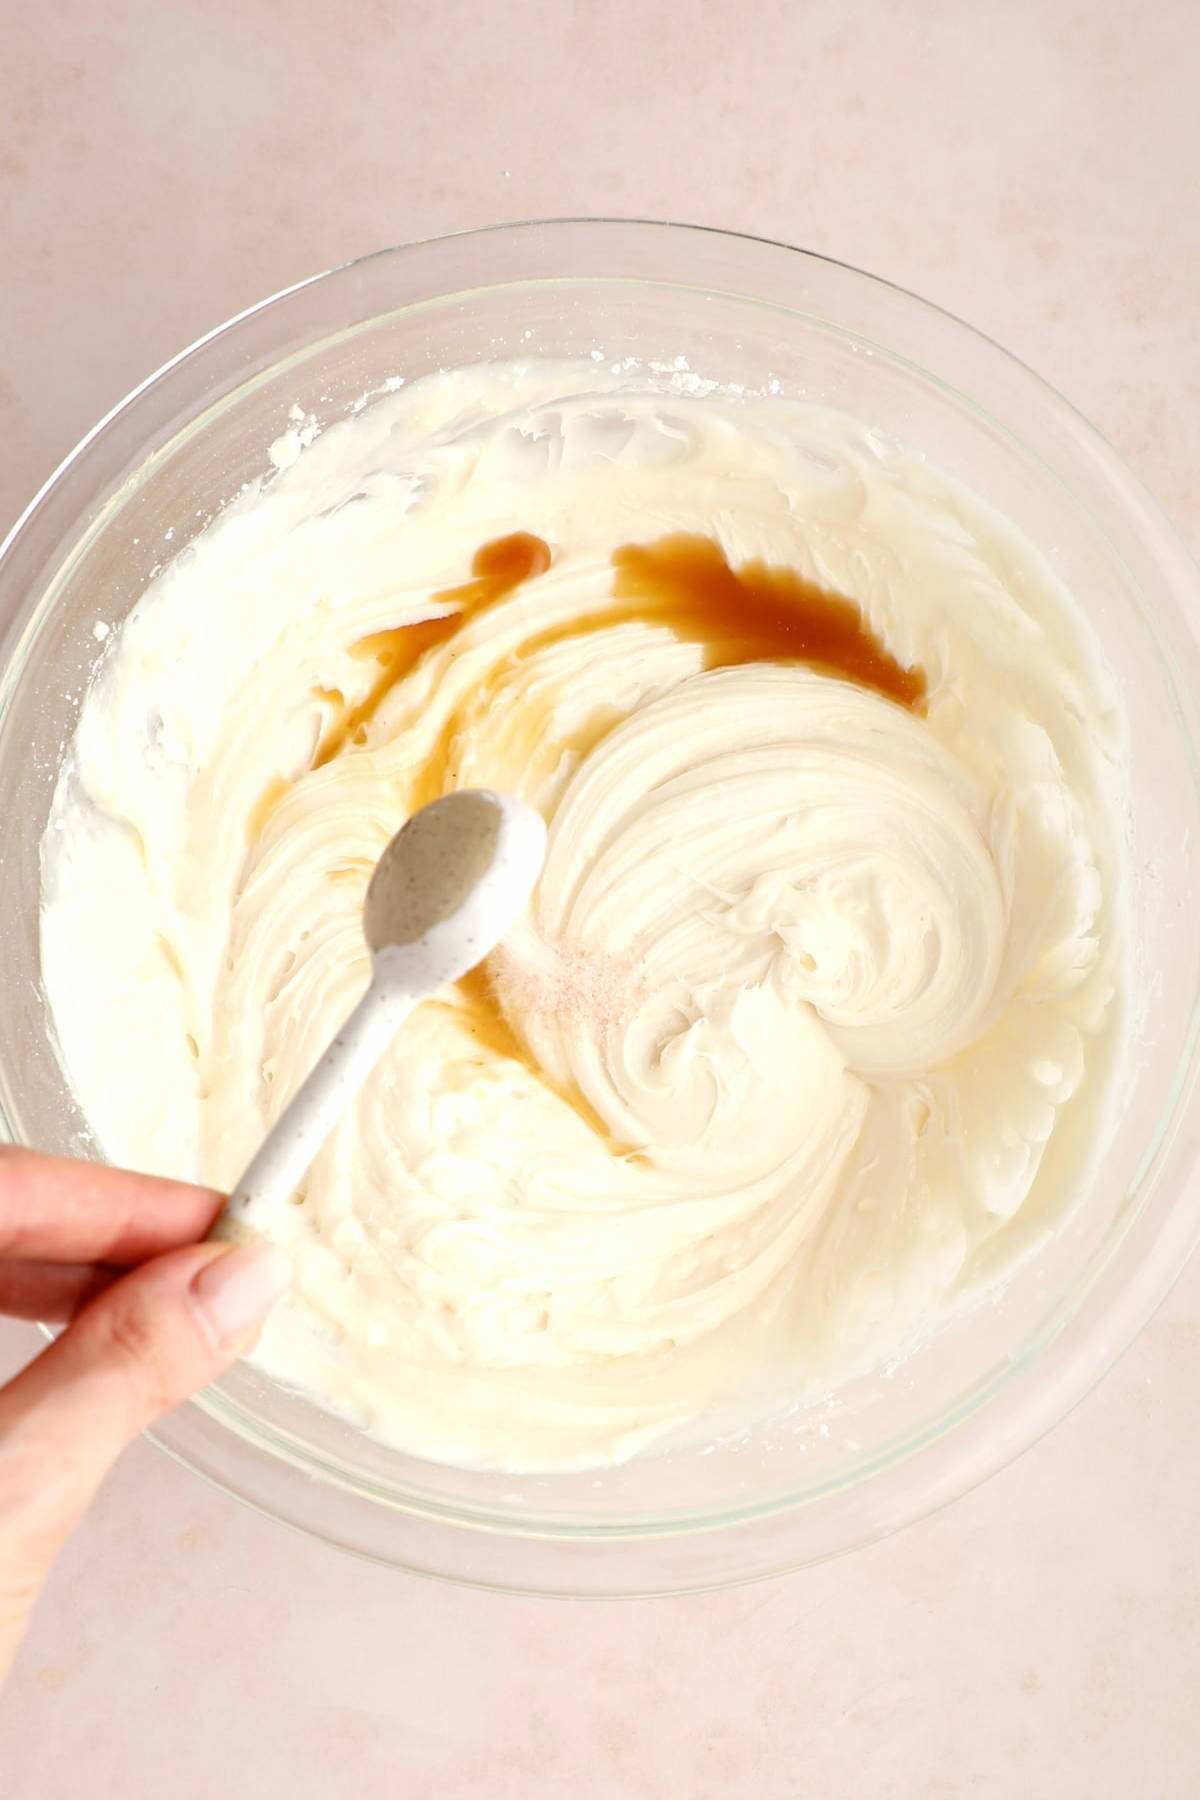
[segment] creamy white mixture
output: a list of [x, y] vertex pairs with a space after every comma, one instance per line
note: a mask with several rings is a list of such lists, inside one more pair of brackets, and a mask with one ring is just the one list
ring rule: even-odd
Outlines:
[[[1079, 1188], [1102, 1141], [1124, 1006], [1115, 805], [1122, 759], [1122, 714], [1080, 614], [1030, 545], [979, 500], [855, 420], [777, 398], [680, 394], [637, 374], [534, 362], [433, 376], [326, 430], [268, 483], [243, 495], [154, 581], [115, 638], [84, 707], [45, 839], [42, 959], [65, 1069], [105, 1154], [134, 1166], [229, 1186], [367, 981], [360, 906], [374, 858], [431, 786], [489, 786], [521, 794], [548, 820], [549, 856], [529, 913], [490, 969], [501, 1017], [481, 984], [439, 995], [404, 1028], [278, 1225], [297, 1279], [254, 1354], [261, 1368], [411, 1452], [470, 1464], [560, 1469], [617, 1460], [756, 1384], [795, 1394], [892, 1358], [1015, 1261]], [[682, 531], [715, 537], [735, 567], [759, 558], [852, 598], [895, 659], [928, 677], [926, 716], [800, 662], [705, 668], [705, 648], [658, 621], [606, 619], [616, 548]], [[395, 627], [451, 611], [480, 545], [518, 530], [546, 540], [552, 565], [427, 651], [368, 716]]]

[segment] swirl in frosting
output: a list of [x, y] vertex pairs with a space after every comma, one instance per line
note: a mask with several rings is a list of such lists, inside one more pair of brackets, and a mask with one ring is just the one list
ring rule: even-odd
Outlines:
[[295, 1295], [270, 1320], [254, 1358], [270, 1374], [412, 1453], [476, 1465], [564, 1469], [616, 1461], [746, 1395], [748, 1409], [837, 1383], [902, 1351], [1014, 1265], [1086, 1181], [1119, 1048], [1123, 976], [1115, 818], [1122, 716], [1079, 611], [1015, 528], [921, 460], [845, 416], [775, 398], [673, 393], [670, 381], [531, 362], [433, 376], [331, 427], [272, 480], [241, 496], [153, 582], [123, 626], [87, 697], [46, 838], [41, 951], [65, 1068], [104, 1152], [130, 1164], [229, 1187], [367, 982], [361, 903], [375, 857], [416, 806], [459, 785], [518, 792], [547, 818], [548, 859], [527, 915], [486, 968], [418, 1009], [322, 1151], [278, 1229], [296, 1267]]

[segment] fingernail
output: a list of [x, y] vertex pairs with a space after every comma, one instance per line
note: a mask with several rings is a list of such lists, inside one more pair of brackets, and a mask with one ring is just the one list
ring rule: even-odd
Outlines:
[[292, 1282], [291, 1260], [281, 1248], [271, 1243], [234, 1248], [207, 1263], [191, 1281], [191, 1296], [211, 1335], [224, 1344], [234, 1343], [252, 1331]]

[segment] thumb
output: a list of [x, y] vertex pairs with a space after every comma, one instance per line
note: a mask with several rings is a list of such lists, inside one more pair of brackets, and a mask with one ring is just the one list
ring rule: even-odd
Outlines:
[[263, 1244], [233, 1248], [207, 1242], [161, 1255], [119, 1280], [84, 1308], [64, 1333], [0, 1392], [0, 1681], [8, 1667], [53, 1556], [84, 1513], [116, 1457], [152, 1420], [222, 1373], [290, 1281], [290, 1267], [283, 1251]]

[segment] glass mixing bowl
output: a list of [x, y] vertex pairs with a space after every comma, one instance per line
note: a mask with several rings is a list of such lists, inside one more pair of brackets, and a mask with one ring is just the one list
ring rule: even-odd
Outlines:
[[58, 768], [101, 647], [92, 628], [126, 614], [153, 571], [267, 463], [293, 404], [330, 421], [388, 379], [489, 358], [542, 354], [649, 359], [847, 409], [915, 447], [1010, 516], [1081, 602], [1123, 687], [1132, 729], [1131, 805], [1122, 825], [1131, 871], [1139, 1019], [1123, 1113], [1092, 1189], [1001, 1296], [959, 1320], [898, 1369], [852, 1385], [837, 1400], [697, 1449], [647, 1456], [611, 1471], [557, 1476], [476, 1473], [425, 1463], [389, 1450], [242, 1367], [161, 1423], [153, 1436], [178, 1459], [272, 1516], [381, 1561], [462, 1581], [523, 1591], [602, 1594], [681, 1590], [778, 1572], [861, 1544], [957, 1496], [1031, 1443], [1088, 1390], [1159, 1304], [1200, 1235], [1200, 1194], [1194, 1186], [1198, 933], [1190, 869], [1200, 834], [1197, 775], [1200, 573], [1153, 499], [1084, 419], [1025, 367], [954, 318], [870, 276], [788, 247], [712, 231], [649, 223], [581, 221], [508, 226], [384, 252], [300, 284], [215, 330], [141, 386], [90, 433], [34, 500], [0, 552], [0, 1128], [14, 1139], [70, 1154], [97, 1154], [56, 1061], [38, 967], [38, 849]]

